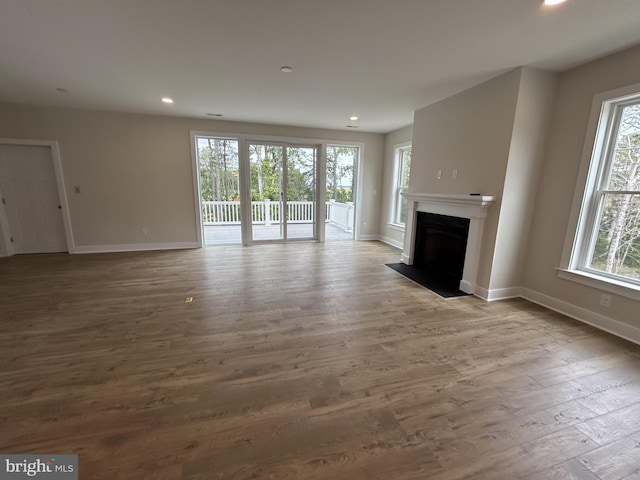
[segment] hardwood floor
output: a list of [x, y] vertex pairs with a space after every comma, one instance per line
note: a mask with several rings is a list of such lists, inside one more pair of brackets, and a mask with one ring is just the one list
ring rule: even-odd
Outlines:
[[200, 250], [92, 255], [36, 255], [0, 259], [0, 453], [78, 453], [80, 479], [457, 479], [628, 479], [640, 477], [640, 348], [521, 299], [490, 303], [471, 297], [443, 300], [383, 265], [398, 260], [399, 251], [377, 242], [340, 242], [328, 244], [304, 243], [239, 247], [216, 247]]

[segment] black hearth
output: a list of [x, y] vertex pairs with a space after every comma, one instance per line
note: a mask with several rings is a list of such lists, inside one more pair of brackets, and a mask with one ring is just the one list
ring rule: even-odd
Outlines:
[[422, 270], [436, 281], [449, 288], [458, 289], [463, 273], [470, 220], [466, 218], [455, 217], [424, 212], [417, 212], [414, 257], [414, 267]]

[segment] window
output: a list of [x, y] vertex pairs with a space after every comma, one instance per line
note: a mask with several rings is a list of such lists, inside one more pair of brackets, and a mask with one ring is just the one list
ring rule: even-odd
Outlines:
[[407, 211], [407, 200], [400, 194], [406, 191], [409, 185], [409, 181], [411, 161], [411, 144], [396, 147], [395, 152], [395, 168], [393, 192], [393, 197], [391, 209], [391, 218], [390, 223], [395, 226], [404, 227], [406, 221]]
[[640, 93], [601, 100], [594, 104], [599, 116], [580, 213], [577, 230], [567, 271], [590, 277], [597, 280], [640, 291]]

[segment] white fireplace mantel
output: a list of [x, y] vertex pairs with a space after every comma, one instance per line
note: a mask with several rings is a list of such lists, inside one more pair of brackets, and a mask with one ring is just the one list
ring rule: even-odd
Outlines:
[[416, 193], [406, 193], [402, 195], [408, 200], [407, 221], [405, 227], [405, 234], [403, 250], [400, 261], [411, 266], [414, 262], [414, 254], [417, 212], [424, 212], [470, 219], [469, 231], [466, 249], [463, 274], [459, 289], [467, 293], [474, 294], [476, 289], [478, 268], [483, 234], [484, 223], [488, 209], [495, 201], [494, 196], [478, 195], [446, 194]]

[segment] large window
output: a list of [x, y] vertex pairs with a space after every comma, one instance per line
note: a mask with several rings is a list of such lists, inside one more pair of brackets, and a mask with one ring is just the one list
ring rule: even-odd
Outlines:
[[640, 290], [640, 93], [602, 100], [596, 107], [599, 111], [596, 138], [592, 152], [582, 206], [568, 270], [606, 282]]
[[402, 196], [402, 192], [406, 192], [409, 185], [409, 181], [411, 161], [411, 144], [407, 144], [395, 147], [395, 161], [393, 195], [391, 209], [391, 216], [390, 223], [395, 226], [404, 227], [406, 222], [407, 212], [407, 200]]

